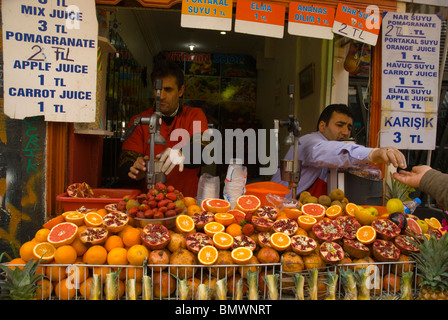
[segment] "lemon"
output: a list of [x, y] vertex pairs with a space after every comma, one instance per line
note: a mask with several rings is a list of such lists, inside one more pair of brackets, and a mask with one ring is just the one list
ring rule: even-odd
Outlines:
[[356, 211], [355, 211], [354, 215], [356, 219], [362, 225], [370, 225], [373, 221], [377, 219], [377, 218], [372, 212], [368, 210], [363, 208], [363, 209]]
[[418, 223], [422, 230], [423, 235], [424, 234], [427, 233], [427, 232], [429, 228], [428, 224], [423, 220], [419, 219], [416, 222]]
[[389, 214], [391, 213], [400, 212], [404, 212], [404, 207], [403, 203], [400, 199], [396, 198], [392, 198], [388, 200], [386, 205], [386, 209]]

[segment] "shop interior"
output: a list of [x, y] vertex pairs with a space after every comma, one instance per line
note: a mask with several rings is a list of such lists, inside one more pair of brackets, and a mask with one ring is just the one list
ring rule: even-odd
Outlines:
[[[101, 188], [119, 188], [120, 184], [117, 177], [116, 170], [122, 136], [131, 116], [149, 107], [153, 100], [151, 84], [149, 80], [153, 57], [161, 51], [175, 53], [220, 55], [227, 61], [236, 57], [244, 57], [246, 64], [225, 75], [212, 72], [215, 66], [201, 62], [185, 64], [187, 87], [183, 102], [187, 104], [202, 107], [209, 120], [209, 126], [219, 129], [273, 129], [273, 119], [286, 119], [290, 113], [290, 103], [287, 90], [289, 84], [295, 86], [293, 114], [299, 121], [302, 135], [314, 131], [317, 119], [322, 109], [330, 103], [345, 103], [352, 107], [355, 116], [353, 137], [358, 144], [369, 145], [370, 98], [372, 79], [372, 47], [337, 35], [331, 40], [289, 35], [285, 26], [284, 36], [280, 39], [237, 33], [232, 30], [223, 35], [219, 31], [181, 28], [180, 4], [170, 9], [133, 8], [112, 6], [96, 6], [103, 16], [98, 23], [106, 29], [109, 40], [114, 49], [108, 54], [106, 92], [106, 116], [102, 160]], [[446, 153], [446, 143], [448, 139], [447, 119], [448, 99], [448, 73], [445, 67], [440, 99], [436, 151], [405, 151], [410, 165], [429, 162], [435, 167], [445, 172], [448, 168]], [[270, 179], [270, 176], [258, 176], [259, 163], [251, 164], [245, 163], [248, 167], [248, 183]], [[227, 169], [227, 163], [204, 166], [201, 171], [224, 177]], [[286, 128], [279, 128], [279, 160], [286, 153], [288, 146], [284, 142], [288, 132]], [[412, 6], [415, 12], [437, 12], [445, 9], [423, 6]], [[301, 76], [304, 71], [313, 76], [307, 86], [301, 86]], [[446, 19], [442, 27], [441, 51], [446, 38]], [[222, 95], [226, 88], [234, 89], [230, 97]], [[202, 88], [194, 92], [194, 86]]]

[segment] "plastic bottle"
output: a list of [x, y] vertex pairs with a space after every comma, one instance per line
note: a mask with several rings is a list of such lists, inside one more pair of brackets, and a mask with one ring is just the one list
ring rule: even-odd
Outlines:
[[245, 193], [245, 188], [247, 176], [247, 167], [243, 166], [241, 159], [231, 159], [228, 168], [223, 190], [223, 198], [231, 203], [231, 208], [235, 208], [237, 198]]
[[413, 214], [416, 208], [422, 203], [420, 199], [418, 198], [416, 198], [410, 201], [405, 201], [403, 202], [404, 208], [404, 213], [409, 214]]

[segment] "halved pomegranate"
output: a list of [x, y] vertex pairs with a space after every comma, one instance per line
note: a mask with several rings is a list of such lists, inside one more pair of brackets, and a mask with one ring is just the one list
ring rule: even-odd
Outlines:
[[372, 222], [371, 226], [375, 229], [377, 233], [377, 237], [383, 240], [390, 240], [395, 237], [399, 235], [401, 232], [401, 228], [396, 225], [395, 223], [388, 219], [377, 219]]
[[147, 224], [143, 229], [141, 235], [141, 239], [143, 244], [151, 250], [162, 249], [167, 246], [171, 238], [169, 231], [166, 227], [161, 224], [154, 223], [156, 224]]
[[256, 242], [250, 237], [243, 234], [242, 235], [238, 235], [234, 237], [234, 242], [232, 246], [232, 250], [233, 249], [240, 247], [247, 247], [253, 251], [256, 247]]
[[356, 240], [348, 239], [343, 239], [343, 248], [345, 252], [347, 252], [350, 257], [359, 259], [360, 258], [366, 257], [370, 255], [370, 248], [362, 243]]
[[200, 232], [197, 232], [189, 234], [186, 237], [186, 247], [192, 252], [196, 254], [198, 253], [201, 248], [207, 245], [212, 245], [213, 247], [213, 240], [207, 234]]
[[335, 242], [326, 241], [320, 245], [319, 251], [322, 258], [325, 262], [330, 263], [336, 263], [340, 261], [344, 258], [344, 251], [342, 247], [338, 244]]
[[294, 252], [300, 255], [308, 255], [314, 252], [314, 251], [317, 247], [317, 242], [313, 239], [307, 236], [303, 235], [295, 235], [291, 237], [291, 247]]
[[80, 231], [79, 237], [82, 242], [94, 245], [103, 244], [106, 240], [108, 236], [108, 230], [102, 227], [86, 227], [81, 233]]
[[413, 238], [411, 236], [405, 235], [399, 235], [393, 239], [396, 246], [400, 251], [402, 253], [408, 255], [411, 253], [415, 253], [419, 251], [418, 247], [414, 244], [418, 242]]
[[312, 227], [311, 232], [314, 233], [315, 237], [319, 242], [328, 241], [335, 241], [341, 239], [344, 235], [342, 227], [338, 223], [333, 220], [329, 219], [323, 219], [318, 222]]
[[258, 217], [262, 217], [274, 220], [276, 219], [279, 213], [279, 211], [276, 207], [272, 206], [268, 206], [264, 205], [266, 206], [261, 206], [261, 207], [257, 209], [256, 214]]
[[299, 226], [298, 225], [297, 221], [296, 221], [292, 219], [287, 218], [283, 219], [280, 219], [275, 221], [272, 227], [275, 232], [282, 232], [290, 236], [294, 235], [297, 231]]
[[338, 223], [341, 227], [343, 231], [343, 237], [347, 239], [355, 239], [356, 237], [356, 232], [361, 226], [361, 224], [354, 217], [350, 216], [338, 216], [334, 221]]
[[260, 232], [270, 231], [272, 228], [274, 224], [274, 221], [266, 217], [254, 216], [252, 218], [252, 223], [255, 229], [256, 230]]
[[202, 230], [207, 223], [210, 222], [214, 221], [214, 215], [212, 212], [204, 211], [200, 211], [202, 212], [198, 212], [192, 215], [192, 218], [195, 224], [195, 228], [198, 230]]
[[269, 232], [259, 232], [257, 236], [258, 245], [261, 247], [271, 247], [270, 240], [271, 233]]
[[380, 240], [376, 239], [372, 245], [373, 255], [376, 259], [377, 260], [381, 262], [387, 262], [396, 261], [398, 260], [400, 255], [400, 251], [391, 241], [385, 240]]
[[120, 211], [114, 211], [106, 214], [103, 218], [103, 224], [107, 229], [109, 231], [115, 233], [119, 232], [124, 229], [124, 227], [128, 224], [129, 220], [129, 216], [125, 213]]

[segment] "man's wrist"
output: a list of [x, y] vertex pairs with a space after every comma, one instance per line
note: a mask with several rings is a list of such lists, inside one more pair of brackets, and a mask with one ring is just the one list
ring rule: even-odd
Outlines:
[[380, 148], [374, 148], [369, 152], [368, 157], [367, 157], [370, 162], [373, 162], [373, 158], [372, 160], [373, 154], [374, 152]]

